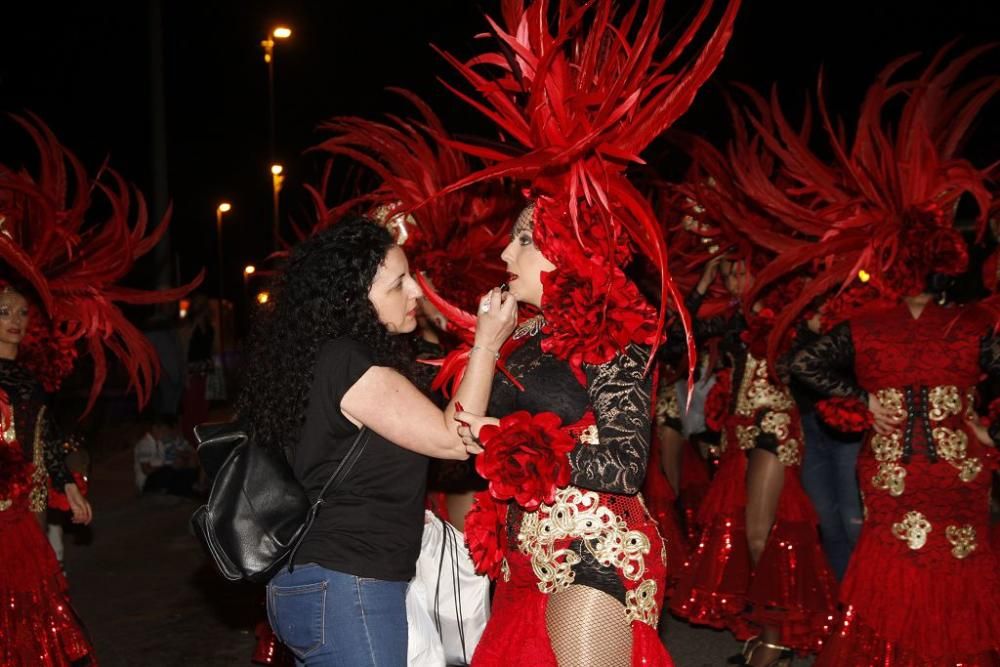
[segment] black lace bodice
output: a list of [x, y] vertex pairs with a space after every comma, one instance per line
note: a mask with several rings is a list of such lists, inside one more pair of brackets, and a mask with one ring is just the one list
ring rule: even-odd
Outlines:
[[586, 387], [580, 382], [567, 363], [541, 351], [541, 335], [536, 335], [525, 341], [507, 360], [507, 369], [525, 388], [521, 392], [502, 372], [496, 375], [488, 411], [489, 416], [503, 417], [521, 409], [532, 413], [553, 412], [561, 418], [564, 425], [574, 424], [584, 417], [588, 409], [593, 409], [597, 427], [599, 444], [579, 444], [570, 455], [573, 485], [592, 490], [614, 493], [635, 494], [642, 485], [650, 452], [652, 377], [644, 373], [649, 350], [632, 346], [609, 363], [599, 366], [585, 366]]
[[[0, 387], [8, 396], [13, 408], [15, 433], [26, 460], [32, 461], [39, 413], [43, 408], [47, 409], [49, 401], [42, 387], [32, 373], [14, 360], [0, 359]], [[46, 413], [40, 423], [42, 431], [40, 435], [45, 466], [53, 486], [60, 490], [73, 479], [65, 464], [66, 455], [71, 444], [68, 438], [64, 437], [54, 419]]]

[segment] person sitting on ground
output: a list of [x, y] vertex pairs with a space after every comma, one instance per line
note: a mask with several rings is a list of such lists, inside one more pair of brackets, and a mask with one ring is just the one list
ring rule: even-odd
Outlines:
[[162, 415], [154, 418], [145, 434], [135, 444], [135, 475], [137, 487], [141, 493], [164, 493], [173, 495], [188, 496], [193, 494], [193, 487], [198, 477], [197, 461], [194, 449], [180, 434], [177, 418], [167, 415]]

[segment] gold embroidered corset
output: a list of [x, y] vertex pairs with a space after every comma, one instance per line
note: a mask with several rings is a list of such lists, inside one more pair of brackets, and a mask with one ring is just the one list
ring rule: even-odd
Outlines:
[[875, 394], [881, 404], [892, 412], [901, 422], [887, 435], [872, 433], [868, 444], [878, 464], [878, 472], [872, 481], [876, 488], [888, 491], [892, 496], [900, 496], [905, 492], [906, 464], [915, 456], [924, 456], [931, 462], [943, 461], [953, 467], [962, 482], [972, 482], [984, 468], [981, 459], [970, 452], [970, 448], [977, 450], [982, 446], [969, 435], [965, 422], [976, 417], [974, 410], [975, 389], [971, 387], [962, 388], [951, 385], [891, 387], [878, 390]]

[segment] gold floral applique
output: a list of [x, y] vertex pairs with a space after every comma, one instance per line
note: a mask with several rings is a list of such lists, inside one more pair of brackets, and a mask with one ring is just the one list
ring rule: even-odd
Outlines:
[[792, 417], [788, 412], [778, 411], [768, 411], [761, 420], [761, 432], [773, 435], [778, 442], [777, 455], [779, 462], [786, 466], [799, 465], [801, 461], [800, 449], [798, 440], [790, 437]]
[[915, 511], [910, 511], [905, 514], [901, 522], [893, 524], [892, 529], [894, 536], [906, 542], [910, 549], [917, 550], [921, 549], [927, 542], [928, 535], [933, 529], [931, 524], [922, 513]]
[[973, 552], [977, 547], [976, 532], [973, 526], [969, 525], [960, 526], [950, 525], [946, 529], [946, 538], [952, 545], [951, 554], [957, 559], [963, 559]]
[[968, 437], [965, 432], [944, 427], [937, 427], [932, 430], [932, 436], [937, 452], [941, 459], [947, 462], [959, 471], [959, 478], [966, 483], [973, 481], [982, 469], [982, 462], [977, 458], [967, 456]]
[[552, 505], [542, 505], [536, 512], [527, 512], [523, 515], [518, 536], [518, 549], [530, 558], [540, 592], [551, 593], [571, 585], [575, 579], [573, 568], [581, 559], [579, 554], [571, 549], [555, 549], [555, 541], [578, 537], [597, 562], [606, 567], [615, 567], [627, 580], [640, 581], [645, 571], [645, 557], [650, 553], [651, 541], [644, 532], [629, 529], [625, 521], [606, 506], [600, 505], [598, 493], [566, 487], [557, 491]]
[[626, 618], [627, 622], [640, 621], [656, 629], [659, 619], [659, 612], [656, 602], [658, 587], [655, 580], [650, 579], [642, 582], [636, 589], [627, 591], [625, 600]]

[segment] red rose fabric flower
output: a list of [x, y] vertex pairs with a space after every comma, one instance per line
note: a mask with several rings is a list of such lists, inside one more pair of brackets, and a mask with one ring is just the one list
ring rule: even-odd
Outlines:
[[495, 502], [488, 491], [481, 491], [475, 494], [473, 505], [466, 516], [465, 523], [465, 540], [477, 573], [486, 575], [493, 579], [499, 577], [507, 546], [507, 535], [506, 526], [507, 504]]
[[608, 362], [631, 343], [650, 345], [655, 342], [657, 313], [620, 269], [632, 259], [632, 249], [628, 236], [619, 224], [611, 224], [582, 201], [577, 214], [578, 228], [571, 225], [567, 199], [540, 196], [535, 201], [533, 236], [536, 245], [543, 255], [557, 266], [556, 270], [542, 275], [543, 291], [542, 309], [546, 319], [546, 337], [543, 341], [543, 351], [566, 361], [579, 375], [582, 364], [598, 365]]
[[499, 426], [489, 425], [482, 428], [479, 436], [485, 451], [477, 457], [476, 471], [489, 482], [489, 492], [495, 499], [503, 501], [513, 499], [527, 511], [536, 510], [541, 503], [552, 503], [556, 489], [568, 485], [570, 477], [568, 454], [578, 443], [561, 427], [561, 419], [554, 413], [544, 412], [533, 415], [525, 411], [519, 411], [501, 419]]
[[655, 341], [656, 313], [640, 294], [637, 287], [616, 267], [603, 267], [590, 264], [578, 267], [562, 268], [542, 275], [543, 291], [542, 309], [546, 319], [545, 331], [549, 334], [542, 342], [543, 351], [565, 360], [577, 369], [582, 364], [599, 365], [610, 361], [631, 343], [650, 345]]
[[731, 394], [732, 374], [729, 368], [716, 373], [716, 381], [706, 397], [704, 408], [706, 425], [708, 429], [717, 432], [723, 431], [725, 426]]
[[826, 424], [839, 431], [846, 433], [859, 433], [869, 430], [872, 425], [872, 416], [867, 406], [857, 398], [849, 397], [833, 397], [818, 401], [815, 406], [817, 414]]
[[[48, 494], [48, 507], [56, 510], [70, 512], [71, 508], [67, 497], [63, 491], [55, 488], [49, 479]], [[78, 489], [82, 495], [86, 496], [88, 492], [88, 480], [82, 473], [72, 472], [71, 474]]]

